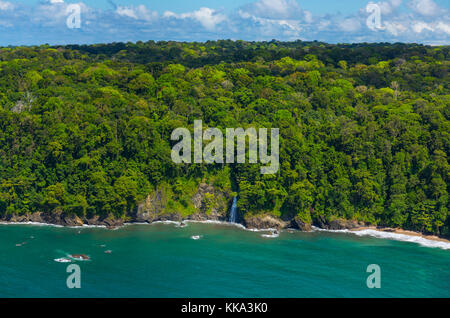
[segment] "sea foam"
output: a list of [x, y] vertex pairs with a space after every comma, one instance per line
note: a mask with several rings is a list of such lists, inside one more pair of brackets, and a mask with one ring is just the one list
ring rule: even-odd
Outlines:
[[367, 229], [359, 230], [352, 231], [347, 229], [339, 230], [330, 230], [313, 227], [313, 231], [319, 231], [337, 233], [346, 233], [353, 234], [359, 236], [369, 236], [381, 239], [386, 239], [407, 242], [415, 243], [425, 247], [436, 248], [440, 248], [446, 250], [450, 250], [450, 243], [442, 241], [428, 239], [417, 235], [410, 235], [398, 233], [388, 232], [371, 229]]
[[439, 248], [447, 250], [450, 249], [450, 243], [448, 242], [433, 240], [429, 239], [419, 236], [396, 233], [380, 231], [369, 229], [363, 229], [365, 230], [353, 231], [349, 231], [358, 236], [370, 236], [382, 239], [387, 239], [408, 242], [416, 243], [424, 247]]

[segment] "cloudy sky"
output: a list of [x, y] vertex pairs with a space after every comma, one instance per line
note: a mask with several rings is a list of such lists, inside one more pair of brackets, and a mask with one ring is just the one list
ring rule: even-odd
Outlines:
[[266, 40], [317, 40], [331, 43], [378, 42], [412, 42], [428, 44], [450, 44], [450, 0], [386, 0], [382, 1], [344, 0], [168, 0], [0, 0], [0, 45], [36, 45], [40, 44], [103, 43], [107, 42], [161, 40], [198, 41], [221, 39]]

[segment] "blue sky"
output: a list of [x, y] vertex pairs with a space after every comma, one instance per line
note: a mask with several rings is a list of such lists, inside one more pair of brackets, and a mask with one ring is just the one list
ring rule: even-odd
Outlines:
[[[380, 1], [348, 0], [138, 0], [0, 0], [0, 45], [35, 45], [44, 44], [97, 43], [127, 41], [167, 40], [198, 41], [221, 39], [265, 40], [277, 39], [282, 40], [317, 40], [331, 43], [380, 42], [414, 42], [428, 44], [450, 44], [450, 0], [384, 0]], [[74, 20], [67, 21], [72, 12], [76, 16]], [[73, 23], [80, 17], [79, 27]], [[79, 8], [79, 15], [75, 12]]]

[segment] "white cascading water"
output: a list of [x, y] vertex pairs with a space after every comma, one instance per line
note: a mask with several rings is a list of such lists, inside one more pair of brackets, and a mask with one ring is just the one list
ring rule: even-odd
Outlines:
[[232, 205], [230, 211], [229, 222], [232, 223], [236, 223], [237, 215], [237, 197], [238, 196], [234, 197]]

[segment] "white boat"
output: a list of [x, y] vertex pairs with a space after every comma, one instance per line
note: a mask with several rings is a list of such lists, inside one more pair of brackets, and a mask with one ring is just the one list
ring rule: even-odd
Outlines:
[[54, 259], [55, 262], [64, 263], [70, 263], [71, 261], [70, 259], [64, 258], [57, 258], [59, 259]]
[[195, 236], [191, 236], [191, 239], [196, 240], [198, 240], [202, 237], [198, 235], [193, 235]]

